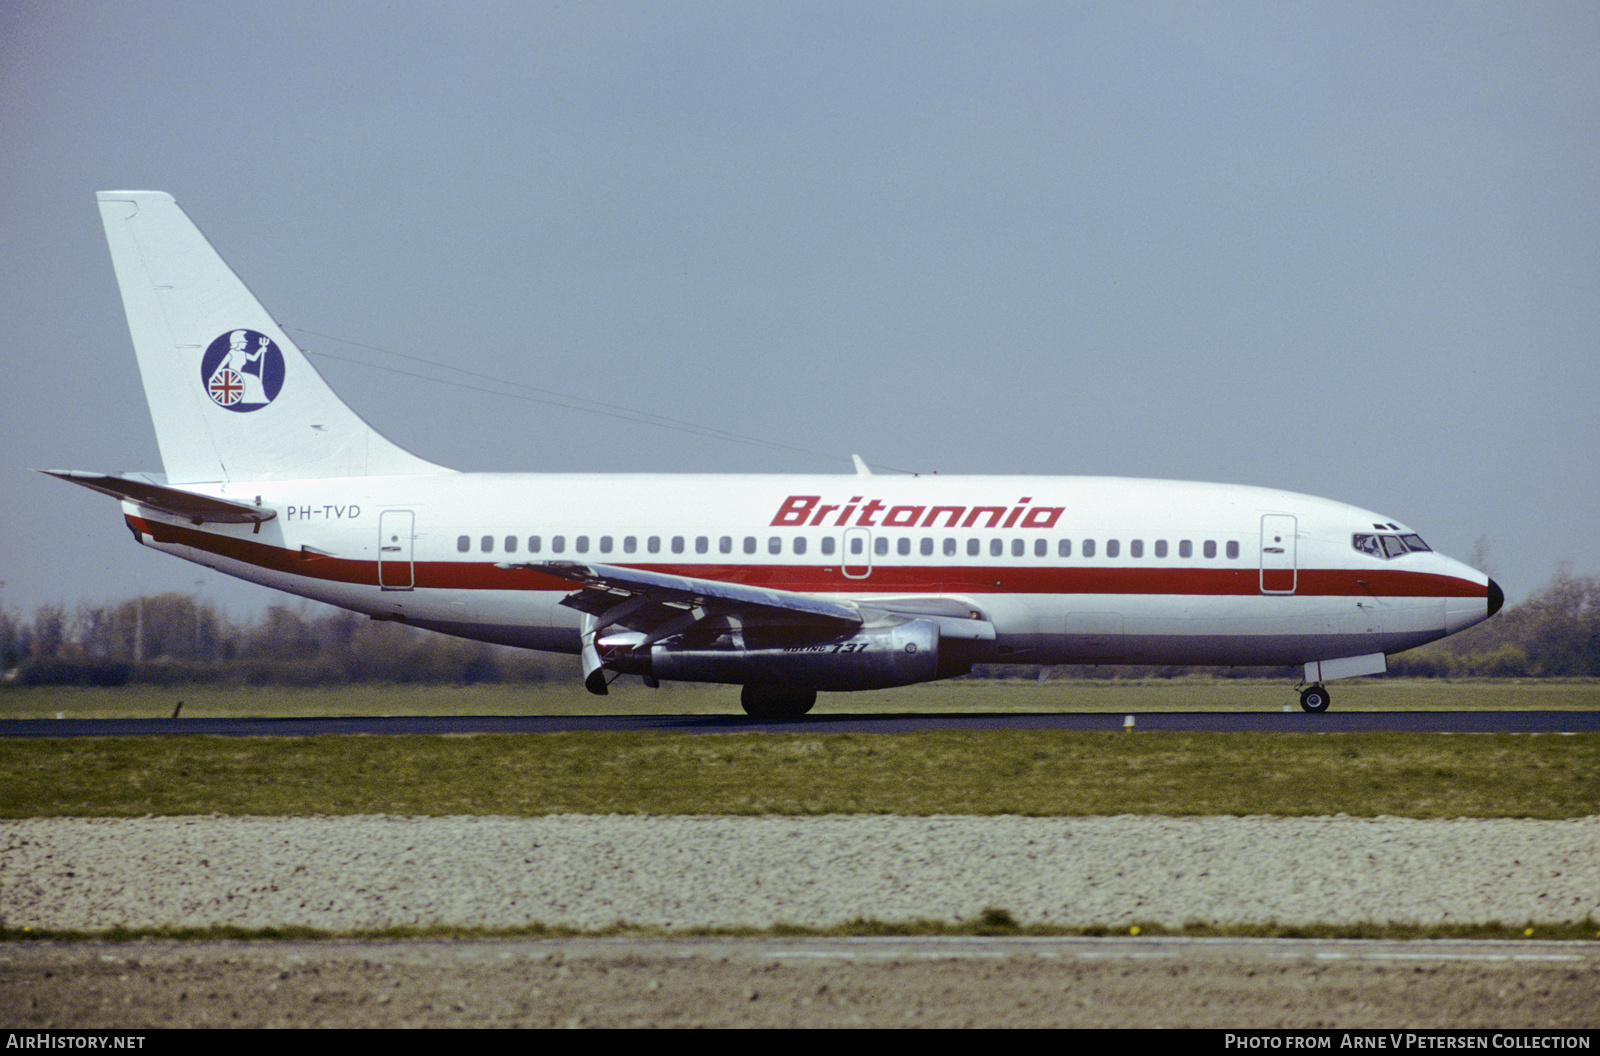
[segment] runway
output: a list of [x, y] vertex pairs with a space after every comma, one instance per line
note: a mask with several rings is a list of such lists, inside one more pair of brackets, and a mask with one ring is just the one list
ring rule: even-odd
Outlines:
[[[1130, 713], [1038, 713], [819, 714], [792, 721], [759, 720], [740, 715], [484, 716], [118, 719], [21, 719], [0, 721], [0, 736], [21, 738], [203, 735], [253, 737], [295, 737], [340, 734], [390, 735], [500, 733], [543, 733], [656, 730], [683, 733], [903, 733], [936, 730], [1019, 730], [1124, 731]], [[1134, 731], [1323, 733], [1336, 732], [1537, 733], [1600, 732], [1600, 711], [1561, 710], [1557, 711], [1408, 711], [1307, 714], [1300, 712], [1131, 712]]]

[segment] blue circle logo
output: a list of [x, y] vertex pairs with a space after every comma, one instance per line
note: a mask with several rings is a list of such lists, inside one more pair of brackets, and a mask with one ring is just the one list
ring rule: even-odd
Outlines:
[[202, 360], [201, 377], [207, 394], [218, 406], [231, 411], [248, 412], [268, 406], [278, 395], [284, 382], [285, 366], [281, 352], [271, 339], [253, 330], [240, 329], [224, 333], [211, 342]]

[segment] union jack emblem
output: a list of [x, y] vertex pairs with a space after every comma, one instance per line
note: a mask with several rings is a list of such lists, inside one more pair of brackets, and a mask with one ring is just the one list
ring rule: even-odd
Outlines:
[[279, 395], [284, 384], [285, 366], [283, 353], [267, 335], [244, 327], [222, 333], [210, 343], [200, 362], [199, 377], [208, 396], [218, 407], [236, 413], [248, 413], [269, 407]]
[[244, 381], [236, 371], [225, 368], [216, 372], [209, 381], [208, 390], [211, 397], [217, 404], [226, 407], [238, 404], [243, 397]]

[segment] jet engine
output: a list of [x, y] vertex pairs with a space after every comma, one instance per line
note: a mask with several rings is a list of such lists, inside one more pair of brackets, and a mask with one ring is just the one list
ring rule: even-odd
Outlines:
[[938, 622], [911, 617], [862, 627], [847, 633], [830, 635], [789, 627], [729, 627], [712, 634], [692, 634], [650, 644], [646, 665], [640, 650], [606, 655], [606, 666], [627, 671], [648, 667], [644, 672], [658, 679], [723, 683], [805, 686], [824, 691], [866, 690], [912, 684], [964, 673], [970, 664], [940, 666]]

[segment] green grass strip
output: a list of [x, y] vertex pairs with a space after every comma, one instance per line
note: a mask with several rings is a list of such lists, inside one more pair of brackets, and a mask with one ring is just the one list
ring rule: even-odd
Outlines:
[[0, 740], [0, 817], [195, 815], [548, 815], [553, 814], [1098, 816], [1126, 814], [1184, 816], [1218, 815], [1572, 818], [1600, 814], [1600, 735], [1341, 733], [1289, 738], [1265, 733], [1102, 733], [1041, 731], [936, 731], [901, 734], [733, 734], [712, 736], [656, 731], [522, 735], [241, 738], [198, 736]]

